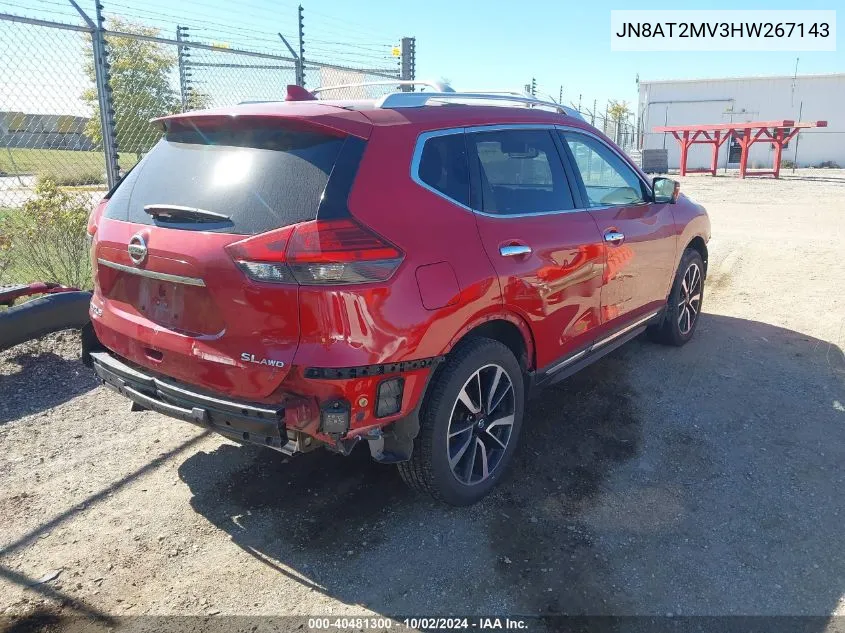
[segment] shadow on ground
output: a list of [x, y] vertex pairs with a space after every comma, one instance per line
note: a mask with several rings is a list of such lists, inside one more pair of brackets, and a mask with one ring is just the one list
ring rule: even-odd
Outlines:
[[98, 383], [92, 371], [82, 365], [78, 358], [72, 359], [50, 352], [33, 351], [21, 346], [19, 352], [11, 351], [4, 354], [4, 363], [12, 366], [12, 372], [0, 375], [0, 424], [55, 407], [96, 387]]
[[816, 182], [823, 182], [836, 184], [845, 186], [845, 177], [839, 176], [831, 176], [822, 174], [816, 175], [794, 175], [790, 173], [786, 173], [782, 170], [780, 178], [786, 180]]
[[734, 318], [704, 315], [695, 340], [680, 350], [637, 340], [532, 401], [513, 472], [492, 496], [472, 508], [448, 508], [407, 491], [393, 469], [370, 462], [366, 449], [346, 458], [320, 452], [287, 460], [274, 452], [226, 445], [193, 455], [178, 468], [181, 479], [191, 488], [193, 507], [248, 552], [284, 576], [295, 577], [334, 598], [387, 614], [478, 613], [569, 614], [830, 614], [845, 588], [845, 547], [840, 510], [845, 507], [845, 360], [839, 347], [785, 329]]

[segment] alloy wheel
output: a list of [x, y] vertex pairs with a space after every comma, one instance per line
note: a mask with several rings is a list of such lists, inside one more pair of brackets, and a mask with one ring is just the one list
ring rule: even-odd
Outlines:
[[679, 329], [681, 334], [685, 335], [689, 333], [694, 325], [701, 308], [702, 286], [702, 277], [700, 268], [697, 263], [692, 263], [685, 272], [682, 281], [680, 292], [680, 299], [678, 305], [678, 316], [677, 320]]
[[453, 405], [447, 433], [447, 456], [451, 470], [456, 479], [466, 485], [475, 485], [487, 480], [499, 465], [506, 451], [511, 435], [515, 417], [515, 400], [512, 380], [507, 372], [498, 364], [488, 364], [474, 372], [464, 384]]

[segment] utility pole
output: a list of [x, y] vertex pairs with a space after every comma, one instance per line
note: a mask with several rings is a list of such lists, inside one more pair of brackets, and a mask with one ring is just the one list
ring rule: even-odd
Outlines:
[[[404, 37], [401, 39], [400, 58], [400, 80], [415, 80], [415, 37]], [[401, 89], [404, 92], [410, 92], [414, 91], [414, 86], [402, 86]]]
[[188, 47], [180, 44], [188, 39], [189, 28], [177, 25], [176, 32], [176, 40], [181, 43], [177, 45], [177, 53], [179, 77], [181, 104], [183, 113], [189, 109], [189, 82], [188, 77], [190, 74], [186, 67], [187, 65], [187, 59], [190, 55]]
[[[793, 160], [792, 173], [795, 173], [797, 166], [798, 149], [798, 145], [800, 138], [800, 129], [795, 138], [794, 155]], [[801, 100], [799, 107], [798, 121], [800, 122], [803, 111], [803, 100]]]
[[298, 33], [299, 53], [300, 85], [301, 87], [305, 87], [305, 59], [304, 36], [304, 14], [303, 5], [298, 5]]
[[559, 92], [559, 98], [558, 103], [562, 104], [563, 102], [563, 87], [561, 84]]

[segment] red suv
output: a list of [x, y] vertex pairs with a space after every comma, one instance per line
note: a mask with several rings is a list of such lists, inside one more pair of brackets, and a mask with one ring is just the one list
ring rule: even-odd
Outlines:
[[148, 409], [209, 428], [233, 440], [263, 445], [290, 454], [322, 447], [344, 454], [365, 440], [375, 461], [396, 463], [408, 484], [453, 504], [470, 504], [485, 495], [502, 476], [516, 448], [528, 392], [565, 378], [646, 330], [660, 342], [681, 346], [692, 337], [701, 310], [710, 226], [705, 209], [679, 194], [675, 181], [647, 178], [613, 142], [571, 112], [524, 97], [432, 92], [397, 93], [371, 101], [321, 101], [293, 87], [287, 101], [179, 114], [159, 120], [165, 136], [94, 211], [89, 225], [95, 274], [91, 329], [84, 335], [85, 356], [103, 381], [133, 401], [133, 409]]

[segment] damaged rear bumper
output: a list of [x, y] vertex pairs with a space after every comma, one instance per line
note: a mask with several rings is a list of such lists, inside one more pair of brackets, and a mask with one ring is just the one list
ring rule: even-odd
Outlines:
[[237, 442], [244, 442], [269, 447], [289, 455], [302, 451], [300, 444], [301, 434], [294, 431], [287, 432], [284, 422], [284, 407], [272, 408], [254, 404], [223, 399], [198, 392], [186, 386], [150, 374], [131, 366], [106, 351], [90, 352], [91, 362], [96, 373], [105, 385], [127, 397], [140, 407], [209, 429]]

